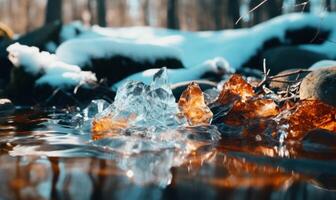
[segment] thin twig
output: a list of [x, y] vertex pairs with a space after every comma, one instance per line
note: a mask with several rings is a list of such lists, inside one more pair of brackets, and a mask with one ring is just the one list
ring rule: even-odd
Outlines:
[[283, 102], [288, 100], [292, 100], [295, 99], [293, 100], [299, 99], [299, 96], [297, 95], [292, 95], [294, 96], [285, 97], [280, 99], [280, 102]]
[[258, 84], [256, 88], [260, 88], [261, 87], [267, 82], [269, 73], [270, 73], [270, 70], [267, 70], [266, 59], [263, 59], [263, 77], [262, 81]]
[[304, 73], [311, 72], [311, 70], [300, 69], [295, 71], [290, 72], [277, 75], [273, 76], [269, 76], [268, 78], [270, 79], [274, 79], [283, 77], [287, 77], [291, 75], [294, 75]]
[[242, 16], [239, 17], [239, 18], [235, 23], [236, 26], [242, 19], [246, 17], [251, 13], [257, 9], [269, 0], [265, 0], [263, 1], [253, 8], [246, 14]]
[[270, 79], [269, 82], [273, 82], [286, 83], [290, 84], [291, 83], [296, 83], [299, 81], [288, 81], [282, 80]]

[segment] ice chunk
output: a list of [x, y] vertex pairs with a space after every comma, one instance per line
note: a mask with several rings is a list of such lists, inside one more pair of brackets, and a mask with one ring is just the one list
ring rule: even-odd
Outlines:
[[113, 118], [127, 118], [131, 115], [135, 115], [137, 119], [143, 118], [145, 113], [146, 107], [146, 94], [149, 90], [149, 87], [143, 83], [135, 81], [130, 81], [126, 83], [123, 86], [118, 89], [113, 105], [108, 112], [113, 113]]
[[[100, 118], [111, 117], [110, 124], [114, 124], [114, 121], [127, 121], [127, 127], [145, 127], [155, 131], [178, 127], [186, 124], [186, 119], [181, 115], [172, 92], [169, 85], [167, 72], [167, 68], [163, 68], [154, 75], [153, 82], [149, 85], [136, 81], [128, 81], [118, 89], [114, 103], [106, 110], [102, 114]], [[99, 116], [95, 123], [99, 125]], [[106, 128], [113, 128], [113, 126], [104, 126]], [[97, 130], [94, 125], [92, 129]]]
[[104, 111], [110, 104], [110, 103], [105, 100], [101, 99], [96, 99], [98, 100], [92, 100], [90, 104], [82, 111], [83, 115], [83, 119], [86, 120], [92, 119], [97, 115], [95, 114], [100, 113]]
[[[211, 148], [220, 138], [220, 134], [215, 126], [196, 126], [194, 127], [182, 127], [175, 130], [170, 130], [163, 132], [159, 132], [155, 134], [146, 134], [141, 128], [131, 129], [126, 129], [120, 130], [119, 134], [109, 135], [99, 139], [90, 142], [94, 147], [100, 149], [108, 155], [117, 152], [120, 157], [117, 157], [117, 164], [131, 180], [140, 185], [155, 184], [162, 186], [170, 184], [172, 176], [170, 169], [175, 166], [179, 166], [187, 161], [186, 158], [190, 153], [192, 151], [198, 150], [202, 146], [207, 146]], [[207, 151], [208, 147], [203, 149]], [[130, 136], [129, 132], [133, 133]]]
[[180, 109], [186, 117], [188, 119], [188, 123], [191, 125], [210, 124], [213, 116], [213, 114], [209, 108], [205, 103], [203, 92], [197, 83], [191, 83], [187, 88], [182, 94], [179, 100], [178, 104]]
[[170, 91], [170, 86], [169, 82], [167, 69], [164, 67], [165, 68], [161, 68], [158, 72], [154, 74], [153, 78], [153, 82], [151, 84], [151, 89], [154, 90], [159, 88], [163, 88], [165, 90], [169, 93], [171, 90]]
[[[143, 185], [152, 184], [163, 186], [169, 185], [172, 179], [171, 168], [182, 164], [186, 162], [186, 157], [192, 152], [200, 149], [205, 146], [212, 148], [212, 146], [221, 138], [216, 126], [195, 126], [189, 127], [186, 119], [180, 111], [170, 88], [166, 68], [162, 68], [153, 76], [153, 82], [149, 85], [136, 81], [129, 81], [119, 87], [114, 103], [97, 115], [92, 124], [92, 140], [88, 143], [97, 149], [108, 154], [108, 156], [115, 155], [118, 166], [124, 171], [126, 176], [132, 180], [137, 184]], [[201, 121], [206, 123], [199, 123], [195, 117], [196, 124], [207, 124], [211, 119], [211, 112], [204, 102], [204, 98], [201, 89], [195, 86], [189, 95], [196, 95], [195, 97], [190, 96], [191, 100], [196, 100], [196, 107], [192, 107], [187, 100], [187, 107], [183, 107], [191, 110], [196, 109], [200, 109]]]

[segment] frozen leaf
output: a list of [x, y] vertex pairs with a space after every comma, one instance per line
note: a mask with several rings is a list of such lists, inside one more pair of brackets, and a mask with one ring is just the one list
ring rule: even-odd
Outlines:
[[241, 125], [249, 121], [268, 118], [276, 116], [279, 112], [278, 108], [274, 101], [270, 99], [250, 99], [245, 102], [239, 102], [235, 103], [233, 107], [226, 117], [225, 118], [225, 123], [227, 123], [231, 125]]
[[240, 98], [242, 102], [246, 101], [247, 99], [252, 97], [256, 95], [254, 92], [253, 87], [244, 80], [241, 75], [235, 74], [223, 85], [223, 88], [219, 96], [218, 101], [218, 102], [222, 104], [226, 104], [236, 100]]
[[205, 103], [203, 92], [197, 83], [191, 83], [188, 87], [182, 94], [179, 100], [178, 104], [180, 109], [187, 119], [189, 124], [192, 125], [210, 124], [212, 119], [213, 115], [211, 111], [207, 105]]
[[[231, 105], [231, 110], [223, 114], [222, 120], [226, 125], [238, 127], [242, 127], [241, 134], [246, 135], [253, 133], [258, 134], [268, 132], [272, 132], [275, 126], [272, 117], [279, 115], [279, 110], [277, 104], [271, 99], [257, 96], [254, 91], [252, 86], [243, 79], [242, 76], [234, 74], [223, 86], [223, 89], [218, 99], [218, 103], [222, 106], [227, 105]], [[217, 113], [216, 114], [216, 118], [218, 118]]]
[[[199, 87], [193, 86], [192, 90], [185, 93], [185, 98], [189, 98], [184, 103], [182, 107], [194, 113], [194, 109], [202, 114], [201, 119], [193, 118], [193, 124], [206, 124], [206, 128], [201, 129], [202, 126], [185, 127], [188, 125], [186, 117], [180, 111], [168, 83], [166, 68], [162, 68], [155, 76], [151, 85], [147, 85], [141, 82], [131, 81], [127, 82], [119, 88], [116, 95], [115, 102], [101, 113], [97, 115], [92, 124], [93, 140], [91, 144], [100, 147], [125, 154], [136, 154], [147, 151], [155, 151], [174, 148], [179, 149], [183, 152], [189, 152], [201, 146], [210, 144], [219, 140], [220, 135], [216, 128], [208, 125], [213, 115], [204, 102], [203, 94]], [[195, 95], [196, 99], [192, 99], [190, 95]], [[197, 107], [190, 107], [193, 105]]]
[[276, 116], [279, 112], [278, 108], [274, 101], [271, 99], [252, 99], [245, 102], [244, 108], [243, 110], [245, 117], [250, 118], [264, 118]]
[[289, 129], [287, 138], [292, 139], [302, 139], [306, 133], [312, 130], [317, 129], [322, 129], [327, 130], [332, 132], [336, 132], [336, 107], [329, 105], [317, 100], [305, 100], [300, 102], [299, 102], [298, 106], [294, 112], [288, 117]]
[[110, 116], [105, 116], [107, 117], [97, 118], [92, 121], [92, 129], [93, 137], [92, 137], [94, 140], [99, 139], [113, 135], [115, 131], [120, 131], [120, 129], [126, 128], [131, 120], [132, 120], [132, 116], [130, 119], [126, 118], [122, 119], [114, 119]]

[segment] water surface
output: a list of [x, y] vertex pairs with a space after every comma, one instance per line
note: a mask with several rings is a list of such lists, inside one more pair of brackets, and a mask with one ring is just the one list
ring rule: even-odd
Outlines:
[[335, 145], [321, 145], [314, 143], [315, 139], [310, 140], [303, 145], [283, 145], [253, 137], [249, 138], [239, 138], [223, 137], [219, 143], [214, 146], [204, 146], [188, 155], [183, 155], [176, 149], [164, 149], [157, 152], [143, 152], [136, 155], [124, 155], [91, 145], [91, 133], [80, 127], [80, 123], [74, 117], [76, 109], [60, 109], [19, 108], [12, 115], [1, 118], [0, 123], [0, 199], [160, 199], [239, 199], [243, 198], [256, 199], [315, 199], [319, 198], [336, 199], [336, 154]]

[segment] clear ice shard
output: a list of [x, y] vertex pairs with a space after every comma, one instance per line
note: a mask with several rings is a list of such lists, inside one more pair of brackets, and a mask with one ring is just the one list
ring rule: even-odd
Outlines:
[[168, 77], [166, 68], [163, 68], [154, 75], [152, 85], [147, 85], [141, 82], [135, 81], [129, 81], [122, 85], [118, 90], [113, 104], [99, 115], [97, 117], [97, 121], [100, 118], [110, 118], [114, 121], [127, 121], [127, 127], [146, 127], [147, 129], [156, 131], [179, 127], [186, 124], [186, 120], [180, 113], [179, 109], [169, 85]]
[[110, 103], [105, 100], [101, 99], [96, 99], [98, 100], [92, 100], [90, 104], [82, 111], [83, 118], [85, 121], [88, 120], [92, 119], [97, 115], [95, 114], [100, 113], [104, 111], [110, 104]]
[[[154, 75], [152, 83], [149, 85], [136, 81], [129, 81], [122, 85], [118, 90], [114, 102], [102, 112], [98, 112], [92, 121], [90, 145], [109, 155], [117, 154], [120, 159], [116, 160], [118, 165], [125, 173], [125, 174], [137, 184], [144, 185], [152, 183], [164, 186], [170, 184], [172, 178], [171, 167], [178, 166], [186, 162], [185, 158], [193, 151], [197, 150], [202, 146], [207, 146], [212, 147], [220, 138], [220, 134], [215, 126], [205, 125], [208, 123], [199, 123], [202, 125], [189, 127], [186, 118], [180, 110], [170, 87], [166, 68], [163, 68]], [[208, 121], [210, 117], [210, 113], [204, 113], [208, 115], [204, 121]], [[200, 100], [204, 103], [200, 106], [205, 106], [203, 95]]]

